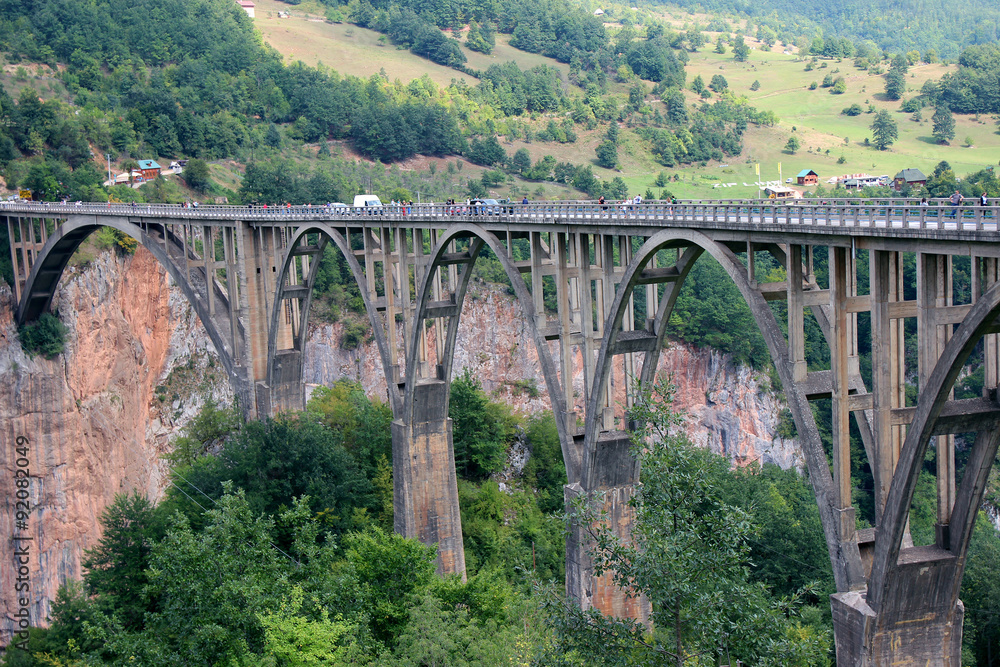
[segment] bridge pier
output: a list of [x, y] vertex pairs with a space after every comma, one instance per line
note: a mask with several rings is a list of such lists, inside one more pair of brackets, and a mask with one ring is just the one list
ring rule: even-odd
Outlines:
[[[639, 481], [639, 463], [632, 454], [630, 434], [618, 431], [605, 433], [597, 440], [597, 484], [590, 495], [592, 506], [617, 538], [626, 543], [631, 541], [635, 512], [630, 503], [635, 493], [635, 488]], [[650, 605], [645, 597], [632, 597], [631, 592], [616, 586], [611, 571], [596, 576], [592, 559], [589, 554], [594, 544], [586, 526], [574, 521], [566, 541], [566, 587], [568, 596], [578, 601], [583, 609], [595, 608], [608, 616], [635, 619], [645, 624], [649, 623]], [[579, 482], [564, 486], [567, 509], [571, 512], [573, 503], [585, 493]]]
[[964, 608], [962, 602], [949, 594], [951, 586], [947, 582], [954, 576], [955, 558], [946, 551], [925, 547], [942, 553], [913, 554], [906, 563], [900, 562], [900, 576], [891, 598], [877, 613], [868, 605], [865, 591], [855, 591], [833, 594], [831, 601], [838, 667], [896, 667], [933, 665], [937, 667], [961, 667], [961, 661]]
[[447, 413], [447, 384], [443, 381], [419, 381], [414, 388], [414, 408], [411, 423], [396, 419], [392, 424], [394, 503], [394, 528], [397, 533], [409, 538], [415, 538], [427, 545], [437, 544], [437, 570], [439, 574], [458, 574], [465, 580], [465, 562], [452, 435], [452, 422]]

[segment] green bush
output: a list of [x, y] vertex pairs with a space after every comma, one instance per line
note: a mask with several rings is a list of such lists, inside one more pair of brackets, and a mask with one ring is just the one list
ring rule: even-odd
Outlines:
[[567, 476], [555, 420], [551, 411], [531, 418], [526, 427], [526, 435], [532, 453], [523, 471], [525, 482], [536, 489], [538, 507], [544, 512], [558, 512], [564, 508], [563, 485], [567, 483]]
[[131, 255], [135, 253], [138, 243], [135, 239], [123, 232], [112, 227], [102, 227], [93, 234], [95, 245], [102, 249], [116, 247], [120, 253]]
[[23, 325], [18, 329], [22, 347], [30, 356], [41, 354], [48, 359], [52, 359], [63, 351], [65, 346], [65, 338], [68, 331], [67, 327], [59, 320], [57, 316], [50, 313], [44, 313], [37, 321]]
[[456, 467], [460, 476], [475, 481], [484, 479], [503, 468], [506, 456], [506, 447], [513, 434], [514, 422], [508, 406], [490, 401], [467, 367], [461, 376], [452, 382], [449, 415], [453, 421], [453, 438]]

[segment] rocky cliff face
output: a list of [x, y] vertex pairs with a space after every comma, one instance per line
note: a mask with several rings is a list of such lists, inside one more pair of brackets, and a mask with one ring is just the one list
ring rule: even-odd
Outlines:
[[[163, 272], [149, 253], [140, 249], [133, 258], [104, 253], [86, 271], [69, 270], [63, 279], [54, 302], [70, 332], [67, 350], [52, 361], [22, 352], [13, 322], [13, 298], [8, 287], [0, 286], [0, 476], [0, 530], [5, 537], [0, 548], [0, 644], [9, 640], [16, 603], [14, 594], [17, 571], [10, 536], [28, 537], [31, 592], [31, 623], [43, 623], [59, 586], [69, 578], [79, 578], [82, 553], [99, 539], [98, 518], [117, 493], [135, 490], [154, 500], [165, 488], [167, 467], [159, 457], [167, 450], [169, 438], [198, 409], [198, 396], [215, 393], [222, 399], [230, 391], [223, 374], [210, 378], [211, 345], [180, 292], [169, 288]], [[28, 440], [31, 512], [26, 528], [17, 526], [15, 508], [15, 444], [18, 436]]]
[[[54, 301], [71, 333], [66, 351], [53, 361], [25, 356], [17, 340], [10, 290], [0, 286], [0, 447], [2, 451], [0, 528], [6, 536], [30, 537], [31, 621], [43, 624], [59, 586], [68, 579], [80, 577], [82, 553], [99, 539], [99, 517], [116, 493], [136, 490], [153, 500], [159, 498], [168, 482], [161, 455], [167, 451], [170, 438], [194, 415], [208, 394], [223, 402], [231, 401], [231, 390], [197, 317], [151, 256], [141, 248], [133, 258], [104, 253], [86, 271], [68, 270]], [[774, 436], [781, 404], [766, 388], [767, 380], [716, 352], [675, 344], [661, 356], [660, 369], [672, 374], [677, 390], [677, 407], [688, 414], [687, 431], [694, 440], [742, 465], [755, 460], [775, 462], [785, 467], [802, 465], [795, 443]], [[549, 404], [534, 347], [517, 306], [502, 290], [477, 285], [467, 300], [457, 347], [456, 372], [468, 367], [490, 393], [526, 414], [548, 408]], [[385, 382], [373, 342], [348, 352], [340, 347], [341, 325], [325, 325], [313, 329], [307, 348], [306, 382], [327, 384], [345, 376], [360, 381], [370, 396], [385, 399]], [[17, 603], [14, 595], [17, 572], [13, 541], [5, 538], [0, 551], [0, 645], [10, 640]], [[16, 525], [14, 469], [16, 440], [20, 435], [29, 439], [30, 501], [33, 509], [25, 530]], [[621, 371], [612, 380], [618, 405], [625, 401]], [[573, 378], [578, 410], [582, 414], [583, 376]]]
[[[677, 388], [674, 407], [686, 414], [686, 432], [693, 441], [729, 458], [735, 465], [745, 465], [755, 461], [802, 469], [804, 461], [795, 441], [778, 437], [776, 430], [783, 404], [771, 391], [768, 377], [736, 363], [726, 354], [681, 344], [671, 344], [660, 356], [658, 371], [670, 375]], [[487, 392], [527, 414], [550, 408], [537, 353], [517, 304], [501, 290], [478, 286], [466, 299], [456, 347], [455, 374], [468, 367]], [[316, 327], [311, 333], [306, 350], [305, 382], [324, 385], [344, 377], [359, 381], [369, 396], [386, 399], [386, 386], [375, 343], [370, 342], [350, 351], [340, 348], [342, 326], [338, 324]], [[612, 378], [616, 406], [625, 404], [624, 373], [620, 367]], [[577, 413], [583, 415], [584, 378], [581, 370], [573, 379]], [[427, 346], [433, 350], [433, 329]], [[577, 368], [581, 368], [578, 350]]]

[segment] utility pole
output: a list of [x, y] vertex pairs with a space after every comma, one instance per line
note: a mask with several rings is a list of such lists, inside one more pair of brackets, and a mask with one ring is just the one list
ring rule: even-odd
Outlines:
[[106, 153], [107, 162], [108, 168], [108, 177], [109, 187], [114, 185], [114, 181], [112, 180], [111, 161], [111, 157], [110, 153]]

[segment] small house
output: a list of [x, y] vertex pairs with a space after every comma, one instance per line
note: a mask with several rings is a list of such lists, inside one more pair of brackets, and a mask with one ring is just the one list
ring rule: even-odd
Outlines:
[[114, 179], [114, 185], [122, 184], [126, 184], [130, 181], [131, 175], [129, 172], [122, 172], [124, 173], [117, 174]]
[[139, 160], [138, 163], [143, 180], [152, 180], [160, 176], [161, 168], [154, 160]]
[[905, 185], [913, 188], [918, 188], [926, 185], [927, 180], [927, 176], [922, 173], [919, 169], [913, 168], [907, 168], [896, 174], [893, 179], [893, 188], [897, 191], [901, 191]]
[[247, 14], [251, 18], [255, 18], [255, 3], [250, 0], [238, 0], [238, 3], [240, 6]]
[[792, 188], [776, 186], [770, 186], [763, 189], [768, 198], [773, 199], [795, 198], [798, 194], [798, 192]]
[[799, 172], [796, 177], [796, 183], [799, 185], [817, 185], [819, 177], [816, 171], [810, 169], [806, 169]]

